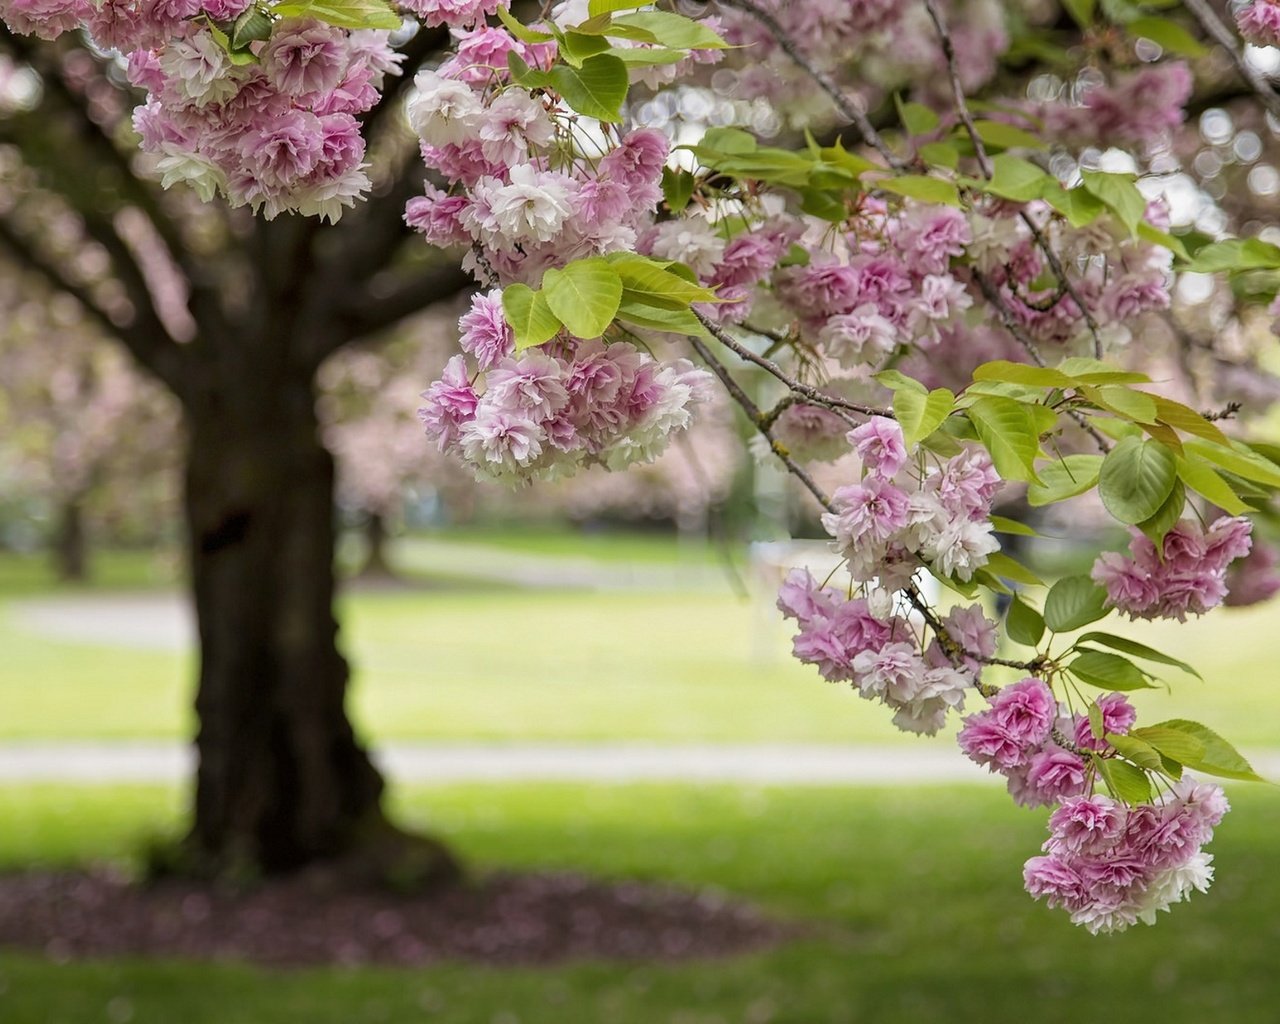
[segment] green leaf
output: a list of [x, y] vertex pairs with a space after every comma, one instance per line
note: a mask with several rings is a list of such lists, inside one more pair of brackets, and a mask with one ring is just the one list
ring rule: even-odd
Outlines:
[[258, 6], [254, 5], [249, 7], [235, 19], [229, 37], [230, 46], [234, 50], [245, 50], [252, 42], [269, 40], [274, 23], [270, 16]]
[[1228, 513], [1234, 515], [1239, 515], [1250, 511], [1250, 507], [1240, 498], [1226, 481], [1211, 467], [1201, 462], [1192, 462], [1182, 456], [1176, 459], [1178, 476], [1185, 485]]
[[1139, 238], [1167, 249], [1184, 261], [1189, 261], [1191, 258], [1182, 240], [1176, 236], [1155, 228], [1145, 221], [1138, 226], [1137, 233]]
[[1041, 482], [1029, 485], [1027, 496], [1029, 505], [1037, 507], [1061, 501], [1089, 490], [1097, 482], [1103, 461], [1103, 456], [1091, 454], [1070, 454], [1055, 462], [1040, 466], [1037, 471]]
[[1029, 525], [1006, 517], [992, 514], [988, 517], [996, 533], [1001, 533], [1032, 537], [1037, 536], [1037, 532]]
[[1138, 423], [1149, 424], [1155, 423], [1157, 419], [1157, 404], [1153, 396], [1119, 385], [1107, 385], [1098, 387], [1084, 387], [1082, 392], [1088, 399], [1103, 408]]
[[1154, 726], [1174, 730], [1195, 738], [1204, 745], [1205, 751], [1203, 755], [1180, 761], [1193, 770], [1221, 777], [1249, 781], [1267, 781], [1255, 773], [1246, 759], [1228, 742], [1208, 727], [1196, 722], [1185, 720], [1168, 720]]
[[272, 13], [284, 17], [312, 17], [338, 27], [354, 29], [374, 29], [395, 30], [401, 27], [403, 20], [385, 0], [301, 0], [278, 4], [272, 8]]
[[1217, 444], [1229, 447], [1231, 443], [1230, 439], [1213, 423], [1207, 420], [1203, 415], [1189, 407], [1160, 395], [1149, 395], [1155, 402], [1157, 414], [1160, 421], [1182, 432], [1191, 434]]
[[1114, 211], [1121, 222], [1129, 230], [1130, 234], [1134, 234], [1146, 211], [1147, 202], [1135, 185], [1133, 175], [1087, 170], [1082, 170], [1081, 174], [1085, 188]]
[[1099, 495], [1108, 512], [1121, 523], [1136, 524], [1152, 517], [1162, 506], [1177, 482], [1176, 461], [1173, 453], [1166, 445], [1154, 440], [1143, 441], [1130, 437], [1120, 441], [1104, 459], [1098, 481]]
[[590, 57], [607, 51], [611, 48], [609, 42], [600, 36], [588, 35], [572, 31], [564, 32], [559, 41], [559, 52], [561, 57], [572, 66], [580, 68], [585, 60]]
[[662, 189], [665, 201], [670, 211], [677, 214], [684, 210], [692, 197], [696, 184], [695, 178], [688, 171], [664, 166], [662, 174]]
[[717, 127], [706, 130], [699, 145], [722, 154], [739, 155], [755, 152], [759, 147], [758, 141], [751, 133], [737, 128]]
[[551, 311], [574, 336], [583, 339], [599, 338], [612, 322], [619, 308], [623, 291], [623, 282], [618, 271], [606, 260], [599, 256], [572, 262], [562, 269], [549, 269], [543, 275], [542, 292]]
[[1025, 130], [1004, 122], [985, 120], [975, 121], [974, 128], [985, 145], [1002, 149], [1020, 148], [1043, 149], [1046, 145], [1043, 140]]
[[543, 344], [558, 333], [562, 324], [551, 311], [542, 292], [536, 292], [522, 284], [512, 284], [503, 289], [502, 300], [505, 318], [513, 329], [517, 351]]
[[643, 67], [674, 64], [686, 59], [688, 55], [686, 51], [659, 47], [635, 47], [627, 48], [610, 46], [602, 52], [620, 59], [629, 67]]
[[960, 154], [955, 145], [947, 142], [928, 142], [920, 145], [917, 151], [919, 155], [927, 164], [954, 170], [959, 166]]
[[1105, 689], [1123, 692], [1153, 687], [1148, 676], [1128, 659], [1116, 654], [1088, 649], [1081, 649], [1081, 653], [1067, 666], [1069, 671], [1082, 682]]
[[801, 209], [805, 213], [836, 224], [841, 223], [848, 218], [849, 212], [848, 208], [843, 201], [827, 191], [816, 188], [803, 188], [801, 192]]
[[979, 365], [973, 372], [973, 379], [977, 381], [993, 381], [1049, 388], [1073, 388], [1077, 382], [1070, 376], [1057, 369], [1003, 360], [996, 360]]
[[1105, 725], [1101, 710], [1096, 701], [1090, 703], [1088, 710], [1088, 718], [1090, 725], [1090, 729], [1092, 736], [1096, 739], [1102, 739], [1105, 733]]
[[1149, 802], [1151, 798], [1151, 786], [1149, 777], [1143, 770], [1127, 762], [1109, 758], [1095, 758], [1094, 762], [1114, 797], [1131, 805], [1137, 805]]
[[934, 432], [948, 416], [954, 407], [955, 397], [951, 390], [940, 388], [923, 395], [913, 389], [903, 389], [896, 391], [893, 397], [893, 409], [903, 433], [905, 444], [908, 450], [912, 449], [925, 437]]
[[1141, 17], [1127, 23], [1126, 29], [1131, 36], [1149, 39], [1171, 54], [1193, 57], [1202, 56], [1208, 52], [1207, 48], [1183, 26], [1168, 18], [1153, 17]]
[[675, 334], [710, 337], [709, 333], [689, 309], [672, 309], [654, 306], [627, 298], [629, 293], [625, 291], [616, 316], [618, 320], [639, 328]]
[[982, 397], [965, 411], [990, 455], [997, 471], [1003, 479], [1039, 482], [1033, 465], [1039, 452], [1039, 438], [1034, 416], [1024, 404], [1008, 398], [996, 397]]
[[1103, 738], [1119, 753], [1127, 759], [1140, 767], [1158, 772], [1163, 770], [1163, 764], [1159, 752], [1141, 738], [1128, 734], [1106, 733]]
[[1096, 0], [1063, 0], [1063, 6], [1080, 28], [1087, 29], [1091, 27], [1096, 9]]
[[1040, 198], [1048, 184], [1057, 184], [1056, 179], [1032, 162], [1003, 152], [992, 158], [992, 177], [988, 182], [980, 183], [978, 187], [991, 194], [1017, 202], [1024, 202]]
[[1058, 633], [1073, 631], [1104, 617], [1109, 611], [1104, 607], [1107, 597], [1106, 591], [1093, 582], [1089, 576], [1082, 574], [1064, 577], [1056, 582], [1050, 589], [1046, 597], [1043, 615], [1048, 628]]
[[1036, 586], [1043, 585], [1043, 581], [1033, 572], [1013, 558], [1003, 552], [997, 551], [988, 556], [987, 568], [995, 575], [1029, 585]]
[[1280, 247], [1257, 238], [1237, 239], [1211, 243], [1198, 249], [1190, 263], [1185, 269], [1200, 273], [1235, 272], [1258, 269], [1280, 269]]
[[602, 121], [615, 122], [621, 120], [621, 106], [627, 95], [629, 84], [629, 78], [626, 65], [617, 57], [607, 54], [599, 54], [585, 59], [580, 68], [558, 63], [549, 72], [551, 85], [573, 110]]
[[950, 205], [958, 207], [962, 205], [956, 185], [940, 178], [924, 175], [901, 175], [896, 177], [879, 179], [874, 183], [877, 188], [900, 195], [930, 203]]
[[589, 0], [588, 9], [588, 18], [594, 18], [620, 10], [634, 9], [647, 6], [653, 0]]
[[1016, 596], [1011, 601], [1006, 617], [1006, 630], [1010, 638], [1016, 642], [1033, 647], [1039, 644], [1045, 631], [1045, 622], [1039, 612]]
[[1180, 764], [1203, 759], [1206, 752], [1206, 746], [1200, 739], [1189, 733], [1159, 725], [1135, 728], [1128, 734], [1139, 738], [1157, 750], [1166, 757]]
[[1077, 642], [1082, 643], [1089, 642], [1103, 645], [1143, 659], [1175, 667], [1202, 679], [1199, 673], [1189, 664], [1136, 641], [1104, 632], [1090, 632], [1081, 636]]
[[1183, 442], [1191, 462], [1206, 461], [1240, 477], [1272, 487], [1280, 487], [1280, 468], [1273, 463], [1238, 442], [1232, 442], [1230, 448], [1195, 438]]
[[621, 253], [606, 259], [620, 279], [628, 301], [674, 310], [687, 310], [690, 304], [696, 302], [716, 302], [717, 298], [714, 292], [649, 259], [630, 253]]
[[888, 369], [877, 373], [873, 376], [880, 384], [896, 392], [905, 389], [911, 390], [923, 395], [927, 393], [927, 389], [920, 383], [896, 370]]
[[1042, 196], [1049, 205], [1064, 216], [1073, 227], [1078, 228], [1084, 227], [1094, 222], [1107, 208], [1105, 203], [1082, 186], [1067, 191], [1055, 182], [1046, 182]]
[[922, 104], [915, 102], [903, 103], [900, 96], [895, 94], [894, 98], [901, 123], [911, 135], [915, 136], [928, 134], [936, 130], [940, 122], [938, 114], [930, 108]]
[[1164, 537], [1181, 518], [1186, 504], [1186, 495], [1184, 487], [1180, 480], [1175, 480], [1175, 484], [1168, 497], [1159, 510], [1151, 517], [1137, 524], [1140, 531], [1152, 541], [1158, 551], [1162, 551]]
[[722, 49], [727, 47], [728, 43], [704, 23], [684, 16], [663, 11], [644, 11], [614, 18], [611, 25], [602, 34], [634, 39], [637, 35], [624, 31], [630, 29], [638, 30], [650, 36], [640, 40], [675, 49], [689, 50], [696, 49]]
[[531, 29], [514, 17], [505, 5], [499, 5], [497, 12], [499, 18], [512, 35], [524, 42], [533, 44], [550, 41], [556, 37], [552, 33]]

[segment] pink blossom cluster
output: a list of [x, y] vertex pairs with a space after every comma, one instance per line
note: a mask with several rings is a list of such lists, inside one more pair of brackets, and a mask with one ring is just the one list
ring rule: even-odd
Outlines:
[[[1053, 735], [1061, 713], [1058, 703], [1048, 685], [1038, 678], [1028, 677], [1017, 683], [1003, 687], [990, 699], [989, 708], [966, 717], [957, 738], [960, 747], [970, 759], [1005, 777], [1015, 802], [1025, 806], [1045, 806], [1084, 792], [1087, 784], [1086, 765], [1082, 757], [1056, 742]], [[1113, 725], [1123, 725], [1113, 710]]]
[[[1130, 236], [1123, 226], [1107, 218], [1078, 229], [1057, 218], [1051, 218], [1044, 203], [1027, 203], [1026, 211], [1037, 222], [1050, 246], [1066, 266], [1087, 268], [1081, 273], [1072, 273], [1072, 289], [1089, 311], [1109, 348], [1128, 342], [1131, 325], [1144, 314], [1169, 308], [1172, 254], [1161, 246]], [[1063, 294], [1039, 244], [1023, 222], [1010, 218], [1004, 203], [969, 217], [974, 239], [968, 255], [1000, 293], [1004, 304], [1035, 342], [1064, 347], [1076, 342], [1083, 351], [1092, 340], [1082, 310], [1072, 296]], [[1149, 204], [1145, 216], [1155, 227], [1168, 227], [1167, 211], [1161, 202]], [[966, 333], [963, 344], [950, 347], [948, 352], [971, 348], [973, 332]], [[981, 345], [974, 356], [965, 356], [965, 370], [972, 368], [971, 358], [984, 358]]]
[[512, 332], [503, 315], [499, 290], [474, 296], [472, 308], [459, 321], [463, 349], [471, 354], [482, 373], [470, 375], [465, 355], [453, 356], [440, 378], [427, 389], [419, 415], [427, 433], [441, 450], [456, 455], [479, 475], [517, 481], [567, 474], [586, 464], [603, 464], [614, 470], [653, 459], [665, 449], [674, 432], [688, 428], [694, 406], [710, 396], [711, 375], [683, 359], [662, 363], [628, 343], [567, 339], [553, 346], [516, 353]]
[[874, 417], [848, 434], [848, 442], [863, 461], [865, 476], [857, 483], [839, 487], [832, 495], [834, 510], [823, 515], [822, 522], [855, 581], [862, 583], [878, 580], [881, 587], [891, 591], [901, 590], [925, 563], [940, 575], [968, 581], [999, 547], [989, 517], [992, 501], [1002, 483], [984, 450], [969, 448], [940, 465], [920, 472], [908, 459], [899, 424], [882, 417]]
[[1193, 81], [1190, 69], [1184, 61], [1162, 61], [1132, 70], [1113, 73], [1110, 80], [1098, 78], [1078, 83], [1074, 103], [1059, 99], [1037, 106], [1036, 111], [1047, 134], [1074, 146], [1153, 146], [1168, 139], [1170, 133], [1185, 121], [1185, 107], [1192, 93]]
[[[786, 617], [796, 620], [799, 628], [793, 642], [793, 652], [800, 662], [814, 665], [828, 682], [850, 682], [864, 699], [879, 701], [894, 710], [893, 724], [904, 731], [934, 735], [944, 726], [949, 711], [962, 709], [966, 689], [974, 685], [980, 665], [977, 661], [961, 661], [958, 667], [946, 657], [937, 638], [922, 652], [908, 618], [894, 612], [892, 598], [885, 590], [874, 591], [870, 597], [849, 598], [818, 584], [807, 570], [794, 570], [785, 578], [776, 604]], [[983, 616], [980, 606], [954, 609], [943, 622], [950, 635], [966, 637], [974, 654], [995, 651], [995, 625]]]
[[438, 69], [419, 72], [406, 112], [419, 139], [424, 162], [447, 181], [447, 190], [427, 184], [424, 195], [409, 201], [405, 220], [435, 246], [466, 246], [465, 267], [489, 286], [521, 282], [537, 287], [545, 270], [585, 257], [634, 249], [639, 231], [652, 221], [661, 193], [661, 175], [669, 154], [669, 142], [661, 132], [644, 128], [622, 133], [602, 123], [598, 132], [585, 130], [579, 117], [561, 100], [543, 89], [536, 94], [511, 82], [506, 59], [511, 53], [535, 67], [548, 67], [555, 55], [554, 44], [525, 44], [501, 28], [484, 27], [458, 34], [457, 53]]
[[1280, 45], [1280, 4], [1272, 0], [1253, 0], [1239, 9], [1236, 15], [1236, 22], [1241, 34], [1247, 42], [1260, 47], [1274, 47]]
[[400, 56], [391, 49], [386, 31], [342, 29], [313, 18], [284, 17], [271, 22], [269, 39], [255, 41], [235, 60], [223, 45], [226, 36], [213, 24], [231, 22], [250, 7], [248, 0], [103, 0], [99, 3], [68, 3], [63, 0], [1, 0], [0, 15], [16, 30], [51, 38], [84, 24], [97, 46], [126, 55], [129, 82], [146, 90], [148, 99], [134, 111], [134, 122], [143, 150], [154, 155], [163, 186], [186, 181], [206, 202], [220, 191], [235, 206], [247, 205], [271, 218], [286, 210], [336, 220], [370, 185], [364, 170], [365, 143], [357, 117], [375, 105], [384, 75], [395, 72]]
[[1221, 517], [1205, 528], [1193, 520], [1182, 519], [1166, 534], [1159, 552], [1149, 538], [1135, 530], [1130, 545], [1130, 558], [1118, 552], [1104, 552], [1095, 563], [1090, 574], [1095, 582], [1107, 589], [1107, 604], [1134, 619], [1174, 618], [1184, 622], [1187, 614], [1200, 615], [1222, 603], [1227, 594], [1226, 572], [1231, 562], [1248, 554], [1251, 547], [1251, 522], [1245, 517]]
[[1220, 787], [1185, 777], [1172, 785], [1171, 795], [1162, 802], [1128, 807], [1099, 794], [1065, 797], [1049, 819], [1050, 837], [1043, 847], [1046, 855], [1030, 858], [1023, 869], [1027, 892], [1054, 908], [1066, 909], [1072, 921], [1095, 934], [1120, 931], [1140, 921], [1154, 925], [1158, 912], [1190, 896], [1192, 890], [1206, 892], [1213, 878], [1212, 857], [1202, 849], [1230, 807]]
[[[813, 0], [803, 3], [789, 3], [784, 0], [762, 0], [761, 4], [812, 63], [852, 92], [855, 88], [872, 94], [867, 97], [869, 107], [888, 91], [909, 82], [930, 96], [946, 97], [946, 63], [924, 5], [888, 0]], [[723, 14], [724, 36], [742, 50], [735, 66], [735, 94], [743, 98], [763, 98], [778, 102], [779, 109], [805, 121], [831, 121], [834, 111], [812, 80], [797, 70], [770, 29], [745, 13], [727, 7]], [[990, 79], [996, 69], [996, 62], [1009, 43], [1004, 6], [994, 0], [951, 0], [941, 4], [948, 19], [960, 77], [965, 89], [974, 89]]]
[[246, 64], [233, 64], [207, 27], [190, 20], [161, 40], [141, 39], [129, 55], [129, 75], [134, 84], [147, 88], [149, 98], [133, 115], [145, 151], [155, 154], [164, 186], [183, 180], [207, 200], [221, 191], [233, 206], [248, 205], [270, 219], [287, 210], [337, 220], [370, 186], [364, 169], [365, 143], [357, 118], [377, 102], [384, 75], [396, 72], [400, 56], [391, 49], [385, 31], [348, 31], [310, 18], [277, 21], [267, 42], [254, 44], [256, 61]]

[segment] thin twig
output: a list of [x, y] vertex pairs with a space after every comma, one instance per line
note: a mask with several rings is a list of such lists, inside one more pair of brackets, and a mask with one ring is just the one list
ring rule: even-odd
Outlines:
[[776, 363], [752, 351], [740, 343], [714, 321], [695, 310], [694, 314], [711, 335], [741, 358], [756, 365], [786, 385], [788, 389], [815, 404], [837, 411], [845, 410], [865, 416], [878, 416], [894, 418], [892, 410], [865, 405], [829, 395], [811, 386], [798, 381], [791, 377]]
[[1240, 76], [1258, 96], [1272, 115], [1280, 119], [1280, 97], [1267, 79], [1255, 68], [1250, 65], [1240, 46], [1240, 40], [1221, 18], [1207, 0], [1184, 0], [1185, 5], [1204, 29], [1228, 54]]
[[720, 6], [739, 10], [755, 18], [773, 37], [783, 51], [798, 66], [830, 97], [839, 113], [856, 127], [865, 142], [872, 146], [893, 169], [904, 170], [907, 164], [891, 150], [867, 116], [828, 75], [809, 61], [782, 27], [775, 17], [752, 0], [717, 0]]
[[804, 468], [797, 463], [784, 446], [773, 437], [770, 427], [765, 425], [764, 416], [758, 406], [738, 383], [726, 367], [716, 358], [699, 338], [690, 335], [690, 343], [701, 358], [720, 380], [730, 394], [751, 420], [753, 424], [769, 443], [772, 451], [786, 467], [810, 492], [824, 509], [830, 512], [836, 512], [835, 505]]
[[[938, 34], [948, 69], [956, 112], [970, 139], [983, 177], [989, 180], [993, 177], [994, 169], [968, 105], [960, 76], [953, 42], [943, 17], [934, 0], [925, 0], [925, 5]], [[1029, 230], [1058, 280], [1061, 288], [1075, 303], [1090, 330], [1093, 339], [1095, 356], [1100, 359], [1103, 354], [1102, 339], [1097, 322], [1070, 280], [1059, 258], [1041, 229], [1024, 209], [1020, 214], [1020, 219]]]
[[[1038, 366], [1045, 367], [1047, 363], [1033, 340], [1013, 315], [995, 287], [983, 273], [974, 268], [970, 271], [987, 301], [996, 311], [1004, 327], [1010, 334], [1027, 352]], [[1078, 411], [1071, 408], [1067, 413], [1077, 424], [1090, 435], [1101, 452], [1106, 453], [1112, 449], [1111, 442]]]

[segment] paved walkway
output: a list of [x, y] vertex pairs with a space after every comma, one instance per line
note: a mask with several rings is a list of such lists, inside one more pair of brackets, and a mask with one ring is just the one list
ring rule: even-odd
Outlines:
[[[998, 779], [964, 759], [948, 741], [922, 742], [890, 746], [758, 745], [558, 744], [394, 743], [381, 746], [374, 756], [391, 780], [406, 783], [530, 781], [617, 782], [665, 781], [703, 783], [877, 785], [968, 782], [993, 783]], [[192, 747], [172, 740], [71, 743], [15, 742], [0, 744], [0, 783], [49, 781], [100, 784], [127, 782], [170, 783], [188, 778], [196, 765]], [[1254, 755], [1254, 767], [1266, 777], [1280, 778], [1280, 750]]]

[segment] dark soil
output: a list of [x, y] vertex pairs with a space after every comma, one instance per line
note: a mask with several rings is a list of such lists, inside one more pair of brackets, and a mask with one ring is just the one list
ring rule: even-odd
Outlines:
[[570, 874], [497, 875], [424, 893], [399, 893], [385, 889], [322, 888], [304, 879], [274, 880], [237, 888], [172, 879], [144, 885], [104, 872], [35, 872], [0, 876], [0, 947], [34, 950], [56, 960], [116, 956], [153, 956], [190, 959], [231, 959], [275, 966], [343, 964], [418, 965], [448, 960], [477, 961], [494, 964], [546, 964], [581, 958], [671, 961], [722, 956], [770, 947], [802, 935], [804, 930], [717, 893], [643, 883], [609, 883]]

